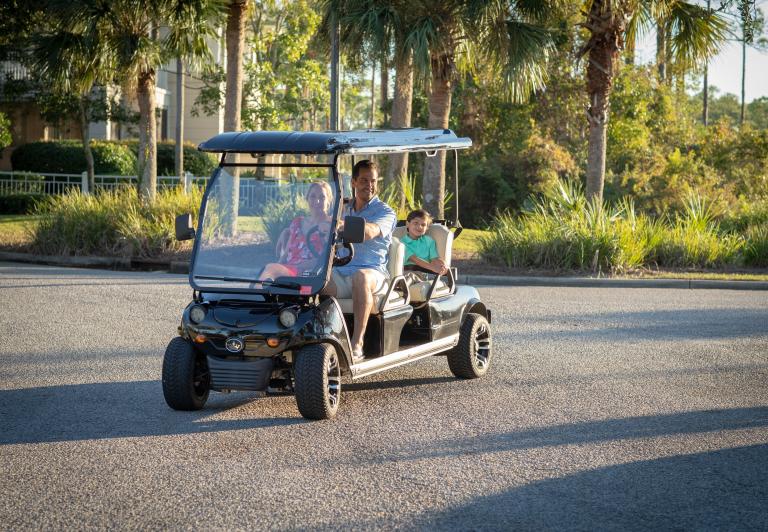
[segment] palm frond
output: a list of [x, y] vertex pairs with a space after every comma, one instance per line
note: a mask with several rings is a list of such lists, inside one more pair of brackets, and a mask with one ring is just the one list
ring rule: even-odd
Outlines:
[[728, 25], [726, 20], [718, 13], [687, 2], [675, 2], [670, 12], [669, 20], [672, 30], [672, 52], [676, 61], [683, 65], [693, 67], [716, 54], [719, 50], [727, 35]]

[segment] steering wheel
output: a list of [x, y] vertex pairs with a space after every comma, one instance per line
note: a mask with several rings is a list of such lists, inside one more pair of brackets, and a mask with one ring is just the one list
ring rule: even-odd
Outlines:
[[[346, 243], [337, 244], [335, 245], [333, 262], [333, 266], [343, 266], [349, 263], [352, 259], [354, 255], [354, 248], [352, 244], [344, 242]], [[347, 248], [349, 251], [349, 255], [342, 257], [337, 256], [338, 252], [341, 248]]]

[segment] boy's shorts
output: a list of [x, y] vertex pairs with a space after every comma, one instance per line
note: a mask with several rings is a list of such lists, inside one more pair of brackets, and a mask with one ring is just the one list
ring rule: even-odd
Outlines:
[[[352, 280], [354, 272], [347, 275], [339, 273], [335, 268], [332, 272], [332, 279], [336, 287], [336, 297], [346, 299], [352, 298]], [[367, 270], [373, 272], [376, 279], [376, 285], [374, 293], [378, 293], [384, 286], [389, 277], [376, 270], [369, 269]]]

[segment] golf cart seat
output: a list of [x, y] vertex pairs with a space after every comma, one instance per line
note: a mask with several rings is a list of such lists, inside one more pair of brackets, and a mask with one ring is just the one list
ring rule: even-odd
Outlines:
[[[407, 284], [403, 275], [403, 270], [405, 247], [399, 239], [393, 236], [388, 252], [387, 265], [389, 276], [389, 280], [383, 285], [381, 289], [374, 294], [374, 304], [372, 313], [375, 314], [393, 308], [408, 304], [410, 299], [408, 293]], [[350, 298], [336, 298], [339, 304], [343, 313], [353, 313], [353, 300]]]
[[[435, 240], [438, 255], [444, 260], [446, 267], [450, 268], [451, 264], [451, 259], [453, 238], [453, 234], [445, 225], [439, 224], [431, 224], [426, 233], [426, 234]], [[424, 281], [411, 283], [409, 287], [410, 298], [412, 302], [417, 303], [427, 301], [432, 281]], [[450, 285], [445, 283], [442, 278], [438, 280], [432, 297], [439, 297], [445, 295], [450, 294], [452, 290]], [[401, 239], [406, 233], [406, 227], [397, 227], [394, 231], [393, 235]]]

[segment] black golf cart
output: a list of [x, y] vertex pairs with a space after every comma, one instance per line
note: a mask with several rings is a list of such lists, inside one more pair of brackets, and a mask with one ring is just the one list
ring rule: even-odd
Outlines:
[[[368, 321], [364, 343], [365, 360], [353, 362], [349, 340], [354, 321], [351, 299], [338, 299], [321, 293], [330, 278], [332, 266], [349, 262], [355, 244], [363, 241], [363, 218], [345, 217], [342, 231], [336, 231], [343, 208], [347, 172], [356, 158], [420, 151], [428, 155], [471, 147], [471, 141], [448, 130], [403, 129], [386, 131], [306, 132], [249, 132], [220, 134], [198, 146], [201, 151], [221, 153], [221, 161], [207, 185], [196, 230], [189, 214], [176, 218], [177, 239], [195, 239], [189, 277], [194, 297], [183, 313], [177, 336], [169, 343], [163, 360], [162, 381], [166, 402], [176, 410], [196, 410], [204, 407], [210, 391], [251, 390], [295, 394], [300, 414], [311, 419], [333, 418], [340, 404], [342, 376], [357, 379], [433, 355], [445, 355], [451, 371], [459, 378], [481, 378], [488, 370], [491, 359], [491, 315], [474, 288], [457, 284], [457, 269], [450, 267], [452, 241], [461, 231], [457, 223], [435, 222], [427, 233], [435, 239], [440, 254], [449, 267], [446, 274], [407, 280], [403, 273], [404, 246], [398, 238], [405, 234], [405, 227], [396, 227], [388, 255], [389, 282], [374, 296], [374, 312]], [[281, 242], [291, 227], [307, 227], [309, 220], [321, 220], [303, 234], [314, 259], [288, 271], [281, 267]], [[327, 201], [322, 213], [306, 201], [311, 189], [322, 189]]]

